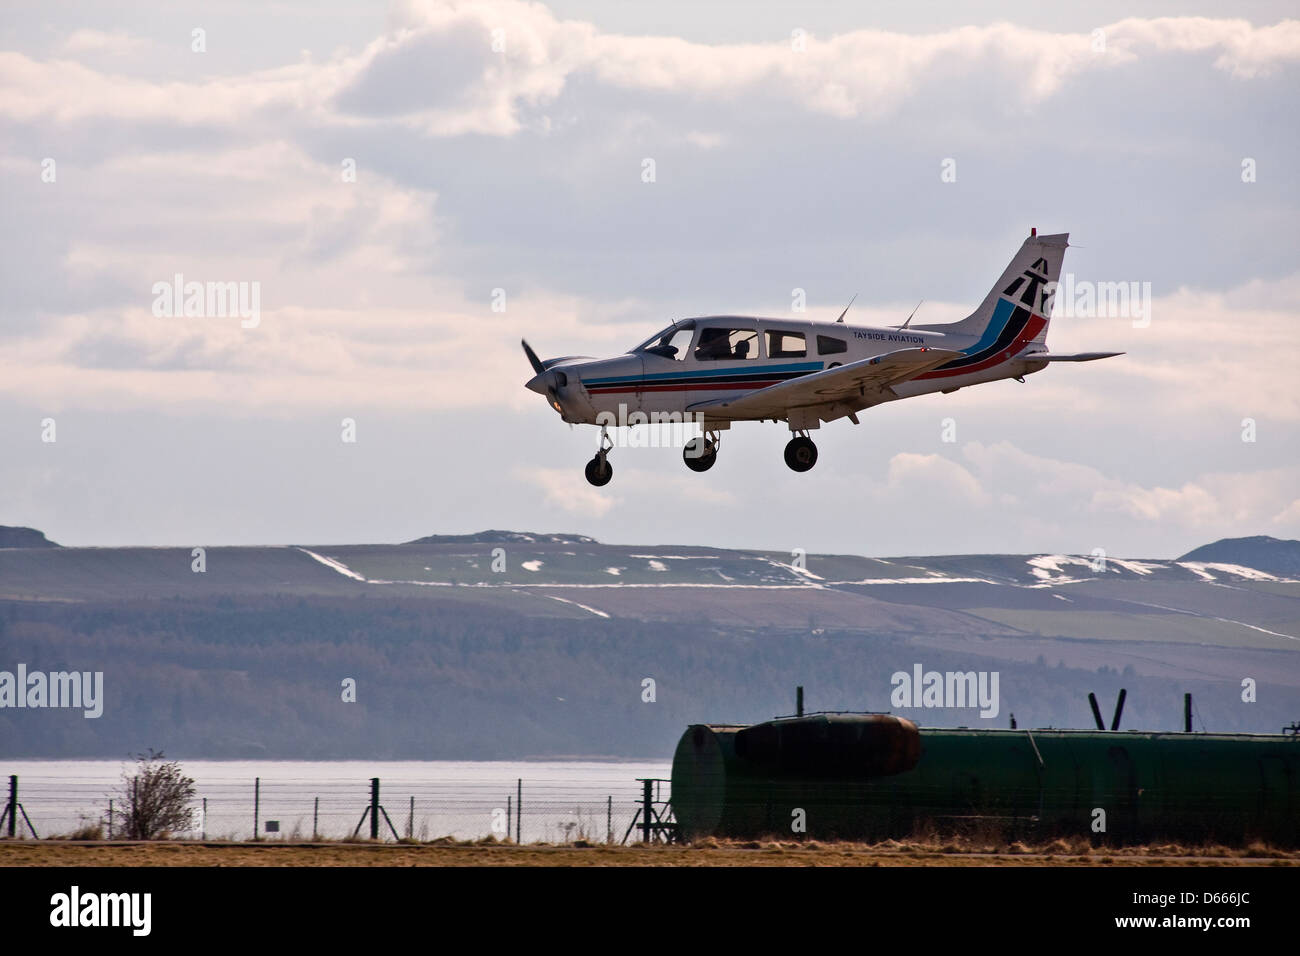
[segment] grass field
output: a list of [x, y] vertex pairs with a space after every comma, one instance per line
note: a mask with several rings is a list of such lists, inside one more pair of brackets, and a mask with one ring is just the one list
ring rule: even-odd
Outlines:
[[164, 841], [149, 843], [36, 841], [0, 842], [0, 866], [12, 867], [295, 866], [535, 866], [736, 867], [773, 866], [1135, 866], [1300, 866], [1300, 851], [1284, 851], [1258, 845], [1243, 848], [1162, 846], [1115, 848], [1089, 846], [1085, 840], [1060, 840], [1041, 846], [984, 847], [954, 843], [888, 842], [878, 844], [708, 841], [691, 846], [523, 845], [488, 842], [459, 843], [448, 840], [419, 844], [329, 842], [315, 843], [237, 843]]

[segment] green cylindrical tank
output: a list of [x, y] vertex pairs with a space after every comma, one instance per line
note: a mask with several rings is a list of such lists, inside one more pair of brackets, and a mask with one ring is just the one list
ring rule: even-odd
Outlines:
[[872, 780], [915, 768], [922, 748], [917, 726], [907, 719], [880, 714], [820, 714], [806, 717], [784, 718], [750, 726], [695, 725], [689, 728], [679, 743], [673, 762], [672, 785], [674, 814], [686, 838], [707, 834], [738, 835], [789, 830], [792, 812], [816, 807], [823, 835], [837, 835], [846, 814], [836, 809], [834, 818], [828, 808], [859, 805], [866, 797]]
[[[1285, 845], [1300, 844], [1300, 742], [1293, 736], [1042, 730], [919, 729], [916, 758], [909, 761], [907, 721], [882, 715], [858, 715], [872, 720], [873, 744], [885, 751], [869, 758], [853, 748], [799, 745], [799, 735], [817, 734], [810, 721], [848, 721], [847, 716], [780, 719], [753, 726], [697, 725], [688, 728], [677, 746], [672, 769], [672, 804], [682, 834], [687, 840], [707, 835], [739, 837], [792, 833], [792, 822], [802, 819], [805, 837], [874, 839], [907, 835], [930, 823], [944, 830], [982, 821], [996, 822], [1006, 833], [1032, 835], [1101, 833], [1124, 842], [1160, 839], [1238, 841], [1255, 838]], [[784, 754], [770, 749], [776, 738], [788, 741]]]

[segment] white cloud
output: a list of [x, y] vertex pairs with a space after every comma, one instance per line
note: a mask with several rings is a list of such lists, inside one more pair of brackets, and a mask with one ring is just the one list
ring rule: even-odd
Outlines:
[[955, 500], [975, 506], [986, 504], [991, 500], [990, 492], [980, 485], [980, 481], [959, 463], [935, 454], [899, 453], [890, 458], [886, 483], [883, 492], [894, 497], [915, 501], [929, 498], [949, 502]]
[[1146, 19], [1128, 18], [1105, 28], [1108, 42], [1134, 54], [1147, 50], [1188, 53], [1216, 53], [1215, 67], [1227, 71], [1240, 78], [1250, 78], [1270, 70], [1279, 64], [1295, 61], [1300, 55], [1300, 20], [1286, 20], [1274, 25], [1257, 27], [1245, 20], [1229, 20], [1200, 17]]
[[150, 44], [147, 39], [130, 35], [124, 31], [102, 31], [90, 29], [82, 29], [74, 32], [67, 37], [60, 48], [63, 53], [70, 56], [102, 54], [117, 56], [136, 55], [147, 49]]
[[530, 468], [519, 468], [514, 472], [518, 481], [541, 487], [545, 504], [570, 514], [599, 518], [604, 516], [624, 499], [609, 492], [589, 485], [581, 475], [572, 469]]
[[[821, 39], [812, 35], [801, 53], [785, 39], [767, 44], [702, 44], [674, 37], [606, 34], [588, 23], [558, 19], [541, 4], [496, 0], [452, 4], [414, 0], [399, 9], [392, 29], [357, 53], [236, 76], [189, 82], [154, 82], [101, 72], [67, 60], [41, 62], [18, 53], [0, 53], [0, 115], [29, 120], [49, 115], [64, 123], [93, 118], [240, 125], [278, 121], [287, 113], [303, 121], [339, 124], [396, 121], [441, 136], [469, 134], [512, 135], [524, 126], [523, 111], [555, 101], [571, 79], [589, 75], [612, 89], [677, 93], [729, 103], [743, 96], [762, 96], [833, 117], [876, 120], [893, 113], [924, 85], [993, 80], [1001, 100], [1028, 105], [1053, 96], [1073, 76], [1159, 54], [1212, 54], [1215, 67], [1246, 79], [1300, 59], [1300, 20], [1260, 28], [1241, 20], [1194, 18], [1126, 19], [1106, 27], [1106, 51], [1094, 51], [1091, 34], [1054, 33], [1003, 23], [916, 35], [861, 29]], [[124, 35], [80, 31], [68, 39], [65, 52], [121, 48], [136, 41]], [[496, 29], [505, 50], [492, 50]]]
[[1080, 512], [1108, 520], [1118, 517], [1188, 529], [1201, 533], [1240, 534], [1242, 529], [1284, 524], [1300, 527], [1300, 509], [1295, 508], [1294, 489], [1300, 486], [1300, 465], [1251, 471], [1201, 473], [1176, 487], [1148, 486], [1110, 474], [1097, 467], [1036, 456], [1005, 441], [990, 445], [974, 442], [962, 446], [962, 458], [968, 463], [970, 479], [987, 494], [1002, 488], [1016, 488], [1015, 504], [1034, 514], [1056, 512], [1074, 517]]

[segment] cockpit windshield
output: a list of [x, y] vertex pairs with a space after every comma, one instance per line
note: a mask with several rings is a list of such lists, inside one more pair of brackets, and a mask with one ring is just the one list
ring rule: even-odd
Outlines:
[[694, 320], [684, 320], [669, 326], [634, 348], [632, 352], [646, 352], [677, 360], [685, 359], [695, 325]]

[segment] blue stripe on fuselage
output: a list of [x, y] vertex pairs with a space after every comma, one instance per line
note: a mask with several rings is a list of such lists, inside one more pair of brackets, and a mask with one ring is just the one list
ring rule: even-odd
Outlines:
[[585, 386], [599, 386], [643, 381], [648, 382], [681, 379], [695, 379], [701, 377], [747, 375], [751, 377], [759, 377], [776, 373], [821, 371], [824, 363], [812, 362], [778, 365], [767, 365], [757, 362], [745, 362], [741, 360], [734, 363], [727, 363], [726, 367], [707, 369], [694, 368], [689, 371], [677, 371], [644, 375], [621, 376], [608, 378], [582, 379]]

